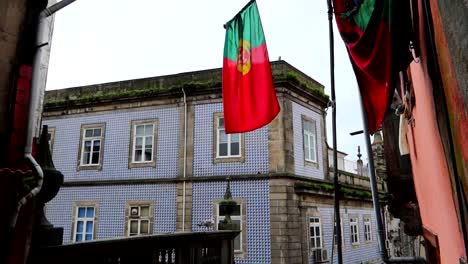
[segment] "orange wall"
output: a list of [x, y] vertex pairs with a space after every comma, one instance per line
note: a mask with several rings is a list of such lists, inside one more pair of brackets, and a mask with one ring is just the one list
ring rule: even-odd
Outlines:
[[[464, 249], [464, 244], [460, 228], [458, 222], [451, 185], [450, 177], [438, 128], [433, 97], [432, 84], [428, 74], [425, 62], [426, 54], [424, 47], [421, 47], [421, 62], [417, 63], [413, 62], [410, 66], [411, 77], [416, 100], [413, 110], [413, 116], [415, 121], [413, 126], [408, 126], [408, 139], [414, 179], [415, 188], [420, 208], [421, 217], [424, 227], [428, 229], [438, 237], [441, 263], [445, 264], [454, 263], [459, 263], [459, 258], [465, 256]], [[420, 32], [420, 39], [424, 39], [424, 32]]]

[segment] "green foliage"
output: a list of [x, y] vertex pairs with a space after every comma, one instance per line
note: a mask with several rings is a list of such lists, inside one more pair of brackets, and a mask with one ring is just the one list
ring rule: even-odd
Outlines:
[[102, 102], [115, 100], [121, 98], [130, 98], [153, 97], [159, 95], [164, 92], [169, 92], [177, 90], [181, 90], [183, 88], [187, 91], [200, 89], [204, 89], [212, 87], [220, 87], [222, 83], [213, 81], [211, 82], [190, 82], [179, 85], [161, 88], [157, 87], [151, 87], [143, 89], [137, 89], [116, 91], [105, 93], [95, 94], [89, 95], [85, 95], [78, 98], [65, 98], [65, 100], [55, 101], [46, 102], [44, 107], [57, 107], [70, 106]]
[[315, 95], [321, 98], [326, 101], [329, 101], [329, 97], [328, 95], [324, 93], [323, 89], [319, 87], [315, 87], [308, 84], [302, 81], [301, 80], [297, 74], [298, 73], [293, 72], [289, 72], [286, 74], [280, 74], [274, 75], [274, 78], [279, 80], [284, 79], [294, 84], [305, 88], [312, 92]]
[[[340, 189], [340, 193], [344, 196], [351, 197], [366, 199], [370, 199], [372, 198], [372, 194], [369, 190], [365, 190], [351, 187], [342, 186]], [[332, 193], [335, 189], [333, 184], [327, 183], [296, 183], [296, 188], [300, 188], [317, 191], [321, 191], [329, 193]], [[383, 199], [383, 195], [379, 195], [379, 198]]]
[[[114, 100], [123, 99], [141, 98], [154, 97], [166, 92], [173, 92], [184, 88], [186, 92], [189, 91], [199, 90], [208, 88], [221, 87], [221, 81], [209, 81], [207, 82], [189, 82], [168, 87], [149, 87], [140, 89], [124, 90], [116, 90], [111, 92], [90, 94], [81, 96], [77, 98], [70, 98], [68, 97], [63, 100], [49, 101], [44, 104], [44, 107], [49, 108], [83, 105], [104, 102], [109, 102]], [[274, 79], [279, 80], [286, 80], [294, 84], [305, 88], [312, 92], [315, 95], [326, 101], [329, 101], [329, 96], [325, 94], [320, 87], [314, 87], [306, 83], [301, 81], [297, 74], [293, 72], [289, 72], [286, 74], [280, 74], [274, 75]]]

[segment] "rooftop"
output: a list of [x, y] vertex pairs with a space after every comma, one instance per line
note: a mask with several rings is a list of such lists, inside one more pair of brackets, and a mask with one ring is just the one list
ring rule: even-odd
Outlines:
[[[182, 87], [189, 94], [196, 94], [217, 93], [221, 93], [221, 84], [222, 68], [212, 69], [161, 76], [121, 81], [55, 90], [47, 91], [45, 97], [45, 109], [52, 109], [65, 107], [86, 105], [98, 103], [113, 102], [121, 100], [129, 100], [181, 96]], [[328, 96], [324, 92], [324, 86], [288, 63], [284, 61], [273, 61], [271, 65], [275, 87], [287, 83], [294, 88], [315, 98], [324, 105], [328, 102]]]

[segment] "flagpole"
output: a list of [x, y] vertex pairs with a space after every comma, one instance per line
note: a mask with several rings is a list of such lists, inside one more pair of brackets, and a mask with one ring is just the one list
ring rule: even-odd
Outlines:
[[327, 0], [328, 10], [329, 32], [330, 69], [331, 93], [332, 119], [332, 126], [333, 148], [333, 166], [334, 188], [334, 202], [335, 226], [334, 232], [337, 238], [337, 250], [338, 264], [343, 264], [342, 251], [341, 222], [340, 207], [339, 195], [340, 187], [338, 176], [337, 156], [336, 115], [336, 98], [335, 93], [334, 60], [334, 47], [333, 24], [332, 25], [333, 17], [333, 9], [331, 0]]
[[361, 101], [361, 108], [363, 123], [363, 129], [365, 140], [368, 157], [370, 186], [371, 188], [372, 198], [377, 228], [377, 237], [379, 245], [379, 250], [384, 262], [386, 263], [389, 261], [385, 243], [383, 222], [381, 212], [380, 203], [378, 197], [378, 192], [373, 155], [368, 125], [368, 119], [367, 114], [364, 108], [364, 105], [362, 100], [362, 96], [359, 96]]

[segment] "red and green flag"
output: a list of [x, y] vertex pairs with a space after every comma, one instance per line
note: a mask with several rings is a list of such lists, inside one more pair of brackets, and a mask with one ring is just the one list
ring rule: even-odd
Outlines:
[[264, 35], [256, 2], [251, 0], [236, 16], [225, 25], [226, 31], [222, 77], [222, 86], [225, 126], [226, 133], [239, 133], [251, 131], [264, 126], [271, 122], [276, 116], [280, 110], [274, 87], [269, 59]]
[[396, 0], [333, 0], [334, 10], [338, 28], [347, 48], [355, 73], [363, 103], [368, 119], [369, 132], [374, 133], [383, 122], [385, 114], [393, 96], [395, 86], [399, 71], [406, 69], [411, 59], [409, 50], [410, 28], [410, 6], [408, 1]]

